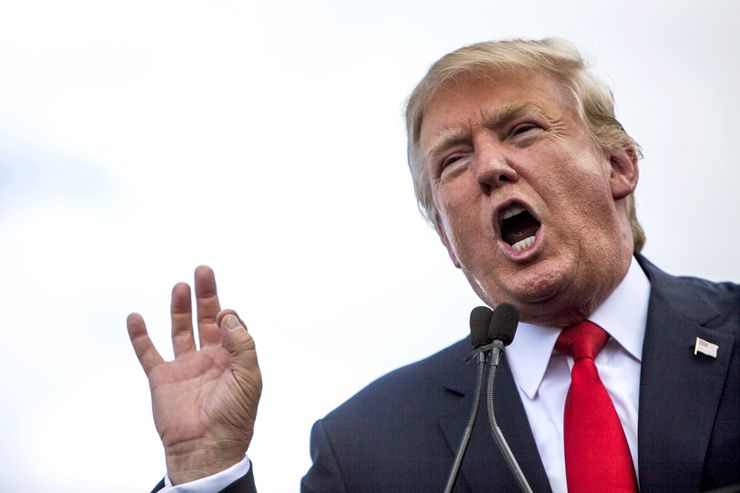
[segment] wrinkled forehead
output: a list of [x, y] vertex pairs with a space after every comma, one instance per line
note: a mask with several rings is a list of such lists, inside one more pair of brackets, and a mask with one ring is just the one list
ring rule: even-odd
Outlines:
[[494, 85], [503, 83], [508, 79], [518, 78], [523, 79], [534, 77], [551, 80], [565, 86], [564, 82], [555, 74], [541, 68], [522, 66], [496, 67], [490, 66], [477, 66], [442, 74], [430, 75], [417, 86], [418, 93], [409, 103], [407, 110], [407, 119], [410, 141], [409, 143], [418, 143], [423, 122], [429, 107], [434, 99], [441, 93], [451, 91], [472, 80], [482, 80]]
[[473, 126], [495, 121], [506, 121], [523, 112], [534, 112], [552, 118], [558, 118], [568, 114], [572, 116], [577, 115], [575, 95], [561, 80], [547, 73], [530, 70], [466, 74], [446, 81], [430, 94], [425, 105], [418, 118], [415, 148], [416, 158], [423, 160], [434, 146], [436, 141], [450, 134], [462, 134]]

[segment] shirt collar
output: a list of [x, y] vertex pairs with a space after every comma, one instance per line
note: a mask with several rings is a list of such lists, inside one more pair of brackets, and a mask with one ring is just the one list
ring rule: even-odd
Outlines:
[[[616, 342], [636, 360], [641, 361], [642, 349], [648, 309], [650, 290], [649, 281], [633, 256], [626, 276], [612, 293], [588, 318], [606, 330]], [[562, 328], [537, 325], [521, 322], [518, 327], [515, 339], [507, 349], [507, 357], [515, 382], [530, 399], [534, 398], [545, 374], [556, 341]]]

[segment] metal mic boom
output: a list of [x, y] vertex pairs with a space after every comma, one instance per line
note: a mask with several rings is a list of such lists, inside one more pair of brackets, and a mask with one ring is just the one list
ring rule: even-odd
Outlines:
[[522, 492], [527, 493], [533, 492], [502, 433], [496, 421], [493, 403], [494, 397], [495, 373], [506, 346], [512, 342], [518, 325], [518, 310], [512, 305], [503, 303], [498, 305], [492, 315], [489, 330], [489, 337], [493, 339], [488, 380], [487, 397], [487, 406], [488, 416], [491, 433], [517, 482]]

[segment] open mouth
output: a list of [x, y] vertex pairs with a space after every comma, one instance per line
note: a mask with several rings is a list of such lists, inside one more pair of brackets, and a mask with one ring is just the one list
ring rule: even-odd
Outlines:
[[513, 250], [518, 252], [526, 249], [535, 243], [536, 234], [541, 224], [528, 210], [519, 205], [512, 205], [505, 209], [501, 215], [500, 226], [501, 239], [512, 247]]

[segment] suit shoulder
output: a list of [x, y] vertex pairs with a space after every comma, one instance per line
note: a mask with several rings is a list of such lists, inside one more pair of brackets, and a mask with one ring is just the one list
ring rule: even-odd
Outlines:
[[739, 330], [740, 320], [740, 285], [732, 282], [715, 282], [693, 276], [673, 276], [661, 270], [639, 254], [636, 258], [651, 281], [651, 295], [663, 300], [675, 310], [686, 317], [708, 327], [720, 327], [731, 330]]
[[675, 278], [678, 282], [683, 283], [696, 295], [701, 297], [706, 301], [714, 304], [721, 309], [735, 309], [736, 312], [740, 305], [740, 285], [730, 281], [716, 282], [701, 278], [689, 276], [680, 276]]
[[466, 338], [430, 356], [387, 373], [369, 384], [329, 414], [323, 419], [331, 421], [349, 416], [384, 413], [394, 409], [398, 412], [413, 411], [413, 406], [410, 402], [426, 402], [430, 399], [434, 399], [434, 395], [444, 393], [445, 389], [442, 383], [449, 374], [457, 372], [466, 367], [463, 359], [470, 349], [469, 340]]
[[677, 276], [676, 279], [706, 293], [709, 298], [720, 298], [727, 297], [729, 301], [733, 301], [740, 304], [740, 285], [731, 281], [716, 282], [705, 279], [692, 276]]

